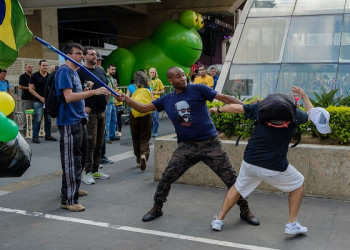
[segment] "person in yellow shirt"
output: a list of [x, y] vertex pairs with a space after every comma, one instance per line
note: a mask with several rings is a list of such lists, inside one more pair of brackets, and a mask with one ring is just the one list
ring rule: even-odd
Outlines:
[[[153, 67], [149, 69], [150, 82], [149, 83], [151, 90], [152, 95], [153, 93], [153, 100], [160, 98], [161, 94], [163, 94], [165, 93], [165, 89], [163, 84], [161, 80], [158, 78], [158, 74], [155, 68], [153, 68]], [[154, 110], [152, 114], [152, 136], [155, 137], [156, 137], [158, 133], [159, 123], [159, 112], [156, 110]]]
[[[132, 138], [134, 153], [136, 157], [137, 165], [143, 172], [145, 170], [146, 166], [150, 153], [149, 141], [151, 137], [151, 115], [152, 111], [144, 113], [139, 112], [134, 109], [132, 109], [129, 119]], [[148, 77], [145, 73], [141, 71], [134, 72], [134, 83], [137, 88], [135, 92], [131, 95], [131, 99], [135, 100], [146, 105], [152, 102], [152, 95], [149, 89]]]
[[211, 88], [213, 88], [214, 82], [213, 78], [209, 75], [207, 75], [207, 72], [203, 64], [198, 67], [198, 76], [194, 79], [194, 83], [197, 84], [203, 84]]

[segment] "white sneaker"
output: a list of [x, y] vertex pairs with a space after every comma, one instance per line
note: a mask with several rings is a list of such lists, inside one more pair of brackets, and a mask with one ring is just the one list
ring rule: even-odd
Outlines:
[[83, 182], [88, 185], [95, 184], [95, 181], [93, 177], [92, 173], [88, 173], [84, 175]]
[[116, 134], [118, 137], [122, 137], [122, 133], [121, 132], [117, 132]]
[[215, 219], [212, 221], [211, 225], [213, 230], [217, 231], [221, 231], [222, 227], [224, 223], [224, 221], [223, 220], [219, 220], [218, 221], [217, 216], [214, 216]]
[[109, 175], [105, 174], [100, 171], [97, 172], [93, 173], [92, 174], [93, 178], [96, 179], [108, 179], [110, 178]]
[[308, 231], [307, 227], [305, 227], [301, 226], [299, 222], [295, 221], [297, 222], [291, 223], [286, 223], [285, 228], [285, 234], [294, 235], [306, 233]]

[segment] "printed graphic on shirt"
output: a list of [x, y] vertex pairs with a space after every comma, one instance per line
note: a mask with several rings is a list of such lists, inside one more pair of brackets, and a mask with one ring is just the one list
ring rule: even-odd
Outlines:
[[181, 126], [186, 127], [190, 127], [192, 123], [191, 120], [192, 122], [191, 113], [190, 115], [191, 110], [189, 104], [185, 101], [180, 101], [175, 104], [175, 109], [178, 115], [178, 119], [180, 123]]
[[76, 92], [82, 92], [82, 84], [81, 84], [79, 76], [77, 74], [73, 74], [73, 86], [74, 84], [73, 88], [73, 90], [75, 86]]

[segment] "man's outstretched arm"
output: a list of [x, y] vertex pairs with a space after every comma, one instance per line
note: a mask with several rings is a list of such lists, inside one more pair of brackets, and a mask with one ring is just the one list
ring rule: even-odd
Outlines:
[[212, 107], [210, 110], [210, 112], [213, 112], [217, 114], [222, 113], [245, 113], [244, 108], [243, 110], [243, 105], [239, 104], [231, 104], [221, 107]]
[[306, 110], [306, 112], [309, 112], [312, 107], [313, 109], [313, 106], [309, 99], [307, 95], [300, 87], [294, 86], [293, 86], [291, 90], [292, 90], [292, 92], [296, 93], [304, 102]]
[[214, 98], [225, 103], [226, 104], [238, 104], [243, 105], [244, 103], [236, 98], [228, 95], [225, 95], [218, 93], [217, 94]]
[[127, 104], [137, 111], [143, 113], [145, 113], [156, 110], [156, 108], [153, 104], [153, 103], [146, 104], [146, 105], [142, 103], [136, 101], [132, 99], [128, 96], [122, 93], [117, 93], [121, 96], [117, 98], [118, 102], [120, 100], [124, 100]]

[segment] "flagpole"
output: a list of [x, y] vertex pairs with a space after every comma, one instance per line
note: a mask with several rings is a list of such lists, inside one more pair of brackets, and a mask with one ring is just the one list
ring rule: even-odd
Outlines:
[[36, 36], [34, 36], [35, 39], [51, 50], [57, 53], [62, 56], [67, 60], [68, 60], [80, 68], [81, 68], [92, 77], [97, 81], [103, 86], [109, 90], [114, 96], [118, 97], [119, 95], [115, 92], [102, 81], [92, 73], [85, 67], [84, 66], [73, 59], [69, 57], [62, 52], [51, 45], [47, 42], [40, 38]]

